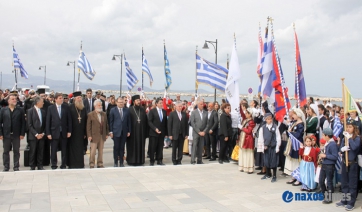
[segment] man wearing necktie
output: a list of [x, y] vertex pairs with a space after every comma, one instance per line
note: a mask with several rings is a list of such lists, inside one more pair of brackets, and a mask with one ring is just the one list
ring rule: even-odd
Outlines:
[[187, 139], [187, 138], [189, 134], [189, 130], [188, 119], [185, 112], [182, 112], [182, 102], [178, 101], [175, 105], [176, 110], [171, 112], [167, 121], [168, 131], [167, 131], [170, 139], [172, 142], [172, 160], [174, 165], [181, 165], [182, 158], [183, 154], [183, 148], [184, 140]]
[[46, 119], [46, 134], [48, 138], [51, 142], [51, 160], [52, 166], [51, 164], [52, 169], [57, 169], [57, 157], [58, 145], [60, 144], [62, 162], [60, 168], [65, 170], [67, 162], [67, 139], [71, 136], [72, 128], [72, 122], [71, 115], [69, 110], [69, 106], [63, 104], [63, 98], [62, 93], [55, 93], [55, 104], [50, 106], [48, 109]]
[[156, 153], [156, 158], [158, 166], [159, 165], [164, 165], [162, 161], [163, 159], [163, 146], [164, 138], [168, 136], [167, 127], [167, 116], [166, 112], [163, 108], [163, 100], [160, 98], [156, 100], [156, 107], [150, 110], [148, 114], [148, 123], [150, 128], [149, 135], [149, 147], [150, 165], [153, 166], [155, 161], [155, 155]]
[[[114, 142], [113, 154], [114, 160], [114, 167], [124, 167], [124, 159], [123, 161], [126, 139], [130, 136], [131, 128], [131, 118], [129, 113], [129, 109], [124, 107], [125, 106], [125, 102], [123, 98], [119, 97], [118, 98], [116, 102], [117, 103], [117, 107], [112, 108], [109, 115], [109, 127], [110, 133], [109, 133]], [[119, 163], [118, 165], [118, 161], [119, 159]]]
[[44, 100], [40, 97], [36, 97], [33, 99], [34, 103], [34, 107], [30, 108], [28, 111], [27, 123], [29, 131], [28, 136], [29, 143], [30, 147], [29, 158], [29, 163], [31, 170], [35, 170], [36, 165], [39, 170], [44, 170], [43, 165], [44, 142], [45, 138], [45, 132], [46, 114], [45, 110], [42, 109], [44, 104]]

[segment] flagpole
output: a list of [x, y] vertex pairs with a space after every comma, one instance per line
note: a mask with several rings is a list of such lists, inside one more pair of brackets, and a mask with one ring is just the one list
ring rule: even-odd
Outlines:
[[275, 51], [278, 69], [281, 82], [282, 92], [283, 97], [284, 101], [284, 104], [286, 112], [287, 118], [289, 113], [287, 105], [285, 91], [285, 87], [284, 76], [281, 75], [281, 71], [279, 58], [277, 49], [274, 37], [273, 28], [273, 19], [271, 18], [268, 20], [270, 21], [271, 29], [272, 43], [273, 41]]
[[[142, 93], [143, 92], [144, 86], [144, 74], [142, 69]], [[142, 59], [141, 68], [142, 68], [143, 62], [143, 54], [144, 56], [143, 49], [143, 45], [142, 48]]]
[[[17, 72], [16, 74], [17, 71], [15, 67], [14, 60], [14, 56], [13, 59], [13, 64], [12, 62], [14, 70], [12, 71], [14, 71], [15, 79], [15, 88], [17, 91]], [[13, 50], [14, 48], [14, 40], [13, 42]]]
[[[80, 90], [80, 85], [79, 87], [80, 79], [80, 69], [78, 66], [78, 79], [77, 88], [78, 86], [77, 90]], [[82, 42], [81, 40], [80, 50], [82, 53]]]
[[[342, 84], [342, 96], [343, 106], [345, 106], [345, 100], [346, 102], [345, 97], [346, 99], [345, 94], [345, 87], [344, 82], [345, 78], [341, 78]], [[345, 164], [347, 168], [348, 166], [348, 151], [345, 151]], [[346, 113], [344, 115], [343, 113], [344, 126], [344, 130], [346, 130]], [[349, 146], [349, 144], [348, 140], [345, 135], [344, 137], [345, 145], [345, 146]], [[348, 169], [345, 170], [348, 172]], [[346, 107], [345, 110], [347, 110], [347, 109]], [[345, 111], [347, 112], [349, 111]]]
[[297, 108], [301, 107], [300, 106], [300, 102], [299, 87], [299, 79], [298, 72], [297, 55], [297, 40], [295, 27], [295, 23], [293, 23], [293, 27], [295, 35], [295, 80], [296, 86], [297, 102]]
[[196, 44], [196, 49], [195, 58], [196, 62], [195, 65], [196, 63], [195, 76], [195, 95], [197, 95], [198, 86], [197, 79], [197, 59], [196, 58], [198, 50], [198, 46]]

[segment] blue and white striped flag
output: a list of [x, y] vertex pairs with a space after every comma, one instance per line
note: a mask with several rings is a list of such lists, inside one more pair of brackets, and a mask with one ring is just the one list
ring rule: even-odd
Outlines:
[[150, 80], [150, 86], [152, 86], [153, 80], [153, 79], [152, 75], [148, 66], [148, 63], [143, 52], [143, 49], [142, 52], [142, 71], [148, 75]]
[[137, 78], [130, 67], [129, 64], [126, 59], [125, 55], [124, 54], [124, 59], [126, 71], [127, 82], [128, 90], [131, 91], [136, 84], [137, 84], [138, 80]]
[[292, 143], [292, 147], [294, 151], [298, 151], [300, 148], [300, 143], [302, 143], [289, 132], [288, 133], [289, 137]]
[[78, 68], [83, 71], [84, 75], [90, 80], [94, 80], [93, 79], [96, 73], [89, 62], [85, 55], [83, 51], [80, 51], [80, 53], [78, 61]]
[[196, 55], [197, 79], [196, 77], [196, 79], [198, 83], [202, 83], [206, 84], [223, 92], [225, 92], [225, 86], [226, 86], [228, 70], [225, 68], [219, 65], [210, 62], [202, 58], [197, 54]]
[[165, 73], [166, 83], [165, 88], [167, 91], [172, 83], [171, 72], [169, 66], [169, 62], [167, 53], [165, 45], [164, 46], [164, 65]]
[[19, 69], [21, 76], [21, 77], [25, 77], [23, 78], [28, 79], [28, 74], [26, 70], [25, 70], [15, 49], [13, 45], [13, 63], [14, 69]]
[[333, 135], [338, 138], [343, 129], [343, 127], [338, 116], [335, 116], [334, 121], [334, 123], [332, 127], [333, 127]]

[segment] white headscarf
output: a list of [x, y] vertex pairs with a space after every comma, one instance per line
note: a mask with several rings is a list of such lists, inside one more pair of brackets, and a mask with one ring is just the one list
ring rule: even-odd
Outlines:
[[296, 115], [302, 119], [304, 126], [304, 132], [306, 129], [306, 121], [305, 116], [303, 112], [300, 108], [294, 108], [293, 111]]
[[319, 118], [319, 113], [318, 106], [315, 104], [310, 104], [310, 108], [313, 109], [313, 110], [318, 118]]

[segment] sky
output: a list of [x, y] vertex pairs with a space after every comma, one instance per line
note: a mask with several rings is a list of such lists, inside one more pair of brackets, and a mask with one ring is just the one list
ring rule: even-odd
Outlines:
[[[152, 88], [163, 89], [165, 84], [163, 53], [163, 44], [165, 39], [173, 82], [169, 90], [192, 90], [195, 84], [195, 53], [197, 45], [199, 55], [210, 61], [215, 61], [215, 53], [211, 45], [209, 50], [202, 49], [205, 40], [218, 40], [217, 63], [226, 66], [227, 55], [231, 53], [235, 32], [237, 51], [241, 70], [240, 93], [245, 94], [250, 86], [257, 91], [259, 80], [256, 73], [259, 22], [264, 29], [268, 16], [273, 17], [274, 35], [289, 95], [294, 95], [295, 51], [293, 28], [294, 22], [298, 36], [307, 93], [323, 96], [341, 97], [341, 77], [346, 77], [345, 82], [354, 97], [362, 97], [360, 90], [361, 81], [360, 52], [362, 48], [362, 0], [310, 0], [296, 1], [282, 0], [268, 1], [214, 0], [152, 0], [134, 0], [130, 1], [120, 0], [79, 0], [75, 1], [23, 0], [12, 1], [0, 0], [0, 71], [11, 74], [12, 54], [12, 47], [13, 42], [26, 70], [30, 75], [43, 76], [45, 72], [38, 67], [47, 65], [47, 78], [67, 80], [73, 80], [73, 68], [66, 65], [68, 61], [77, 61], [81, 42], [83, 42], [83, 50], [97, 74], [92, 82], [100, 85], [119, 84], [121, 66], [119, 61], [111, 61], [113, 55], [125, 52], [129, 64], [140, 81], [136, 87], [141, 86], [141, 67], [142, 63], [141, 52], [143, 47], [154, 81]], [[212, 92], [213, 89], [205, 85], [198, 87]], [[123, 66], [123, 84], [126, 84], [125, 68]], [[144, 75], [144, 84], [149, 86], [148, 76]], [[81, 82], [89, 82], [82, 73]]]

